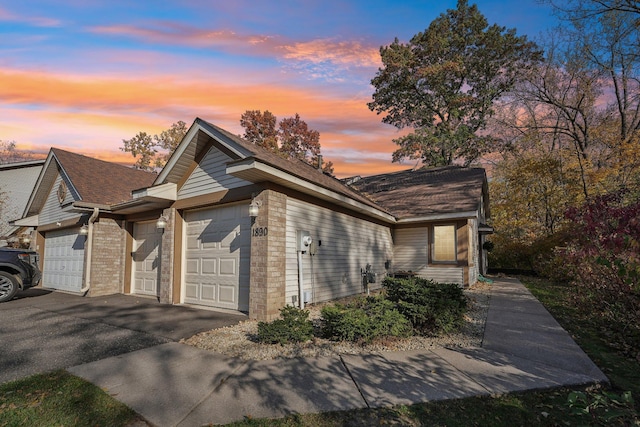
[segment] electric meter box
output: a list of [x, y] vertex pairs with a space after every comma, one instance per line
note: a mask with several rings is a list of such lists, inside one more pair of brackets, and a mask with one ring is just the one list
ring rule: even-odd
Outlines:
[[301, 230], [297, 230], [297, 250], [303, 252], [305, 252], [309, 250], [309, 246], [311, 245], [312, 241], [312, 239], [309, 231]]

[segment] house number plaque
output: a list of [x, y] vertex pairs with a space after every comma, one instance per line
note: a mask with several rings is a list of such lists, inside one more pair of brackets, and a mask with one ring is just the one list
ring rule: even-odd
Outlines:
[[268, 228], [266, 227], [256, 227], [252, 229], [252, 237], [264, 237], [268, 235]]

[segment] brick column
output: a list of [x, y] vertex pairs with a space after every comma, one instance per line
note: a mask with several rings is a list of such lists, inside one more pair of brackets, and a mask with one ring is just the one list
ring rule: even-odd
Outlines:
[[[91, 297], [114, 294], [123, 292], [124, 270], [122, 267], [125, 263], [125, 231], [122, 225], [122, 221], [109, 218], [100, 217], [93, 225], [93, 243], [91, 256], [91, 260], [85, 260], [91, 263], [90, 272], [90, 288], [88, 294]], [[85, 239], [81, 235], [80, 239]]]
[[161, 303], [174, 303], [179, 301], [173, 301], [174, 269], [174, 265], [175, 255], [174, 246], [176, 226], [176, 210], [173, 208], [166, 208], [162, 214], [167, 220], [167, 224], [162, 234], [161, 241], [159, 246], [160, 272], [160, 279], [158, 284], [159, 288], [159, 299]]
[[250, 283], [249, 318], [265, 321], [271, 321], [279, 316], [279, 309], [285, 306], [285, 292], [286, 284], [285, 275], [286, 245], [286, 207], [287, 195], [271, 190], [264, 190], [254, 199], [261, 204], [258, 216], [253, 221], [251, 231], [251, 262]]

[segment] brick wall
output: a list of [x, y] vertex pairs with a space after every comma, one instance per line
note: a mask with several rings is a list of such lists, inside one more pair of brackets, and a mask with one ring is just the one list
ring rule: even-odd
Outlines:
[[109, 218], [99, 218], [93, 225], [93, 243], [91, 257], [90, 283], [89, 296], [96, 296], [113, 294], [123, 292], [125, 256], [125, 250], [126, 232], [123, 227], [122, 221]]
[[[249, 317], [256, 320], [271, 321], [279, 316], [279, 309], [285, 305], [286, 280], [285, 276], [286, 242], [286, 195], [272, 190], [264, 190], [254, 199], [261, 204], [259, 214], [252, 223]], [[256, 233], [252, 232], [261, 228], [263, 232]]]

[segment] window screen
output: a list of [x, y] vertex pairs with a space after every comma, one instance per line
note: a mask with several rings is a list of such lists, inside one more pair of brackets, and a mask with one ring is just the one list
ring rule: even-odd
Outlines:
[[433, 226], [433, 252], [432, 257], [433, 261], [441, 261], [439, 262], [453, 261], [457, 261], [456, 236], [456, 229], [454, 225]]

